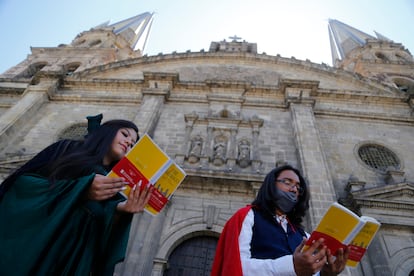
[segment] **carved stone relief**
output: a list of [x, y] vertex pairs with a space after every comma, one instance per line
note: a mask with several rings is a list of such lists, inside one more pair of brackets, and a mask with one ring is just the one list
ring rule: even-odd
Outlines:
[[218, 135], [220, 136], [216, 136], [214, 140], [213, 151], [212, 161], [214, 165], [218, 166], [222, 166], [226, 162], [227, 144], [227, 139], [228, 138], [223, 135]]
[[240, 167], [245, 168], [249, 166], [251, 162], [250, 155], [250, 149], [251, 151], [250, 143], [248, 140], [244, 139], [240, 141], [238, 145], [238, 156], [237, 161]]
[[254, 115], [249, 118], [244, 117], [238, 112], [230, 112], [227, 108], [220, 111], [203, 113], [194, 112], [185, 115], [186, 129], [183, 154], [177, 156], [177, 160], [182, 160], [183, 165], [186, 161], [189, 166], [199, 169], [214, 169], [231, 171], [238, 170], [242, 170], [246, 171], [248, 168], [257, 173], [260, 171], [261, 163], [258, 147], [258, 140], [260, 129], [263, 124], [263, 120]]
[[198, 135], [198, 136], [193, 137], [191, 140], [190, 150], [188, 156], [188, 162], [193, 164], [199, 162], [201, 155], [203, 145], [203, 141], [202, 137]]

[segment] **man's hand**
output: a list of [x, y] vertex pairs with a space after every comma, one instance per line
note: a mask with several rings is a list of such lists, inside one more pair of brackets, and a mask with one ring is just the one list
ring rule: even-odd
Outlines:
[[322, 267], [321, 276], [335, 276], [342, 272], [344, 270], [349, 254], [349, 248], [347, 247], [346, 246], [345, 250], [341, 248], [337, 251], [337, 255], [336, 258], [332, 255], [329, 249], [327, 251], [327, 261], [323, 268]]
[[321, 270], [325, 264], [327, 260], [327, 249], [324, 244], [324, 239], [321, 238], [313, 243], [306, 251], [302, 252], [302, 250], [307, 240], [305, 238], [295, 250], [293, 257], [294, 268], [297, 275], [305, 276], [314, 274]]

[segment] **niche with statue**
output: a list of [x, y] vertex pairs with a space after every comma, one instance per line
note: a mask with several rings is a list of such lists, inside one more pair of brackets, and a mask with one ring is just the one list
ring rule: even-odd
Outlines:
[[187, 164], [190, 168], [234, 171], [250, 171], [259, 172], [261, 165], [260, 157], [258, 147], [258, 140], [260, 129], [263, 124], [263, 120], [254, 115], [248, 118], [244, 117], [239, 113], [226, 110], [219, 112], [199, 113], [194, 111], [185, 115], [186, 129], [185, 136], [185, 140], [183, 144], [183, 154], [177, 154], [176, 159], [184, 165]]

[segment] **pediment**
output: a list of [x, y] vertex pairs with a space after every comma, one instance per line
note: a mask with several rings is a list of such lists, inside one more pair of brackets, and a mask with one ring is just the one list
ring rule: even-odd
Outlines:
[[404, 182], [368, 189], [363, 189], [351, 192], [352, 197], [355, 205], [359, 207], [361, 214], [375, 217], [382, 223], [396, 225], [407, 225], [414, 226], [414, 183]]
[[352, 194], [355, 199], [374, 200], [383, 200], [399, 202], [409, 202], [414, 203], [414, 184], [406, 182], [402, 182], [404, 183], [400, 183], [389, 185], [368, 189], [364, 189], [352, 192]]
[[331, 67], [327, 65], [313, 63], [308, 60], [304, 61], [293, 58], [285, 58], [278, 56], [269, 56], [262, 54], [247, 54], [199, 52], [200, 53], [177, 53], [154, 56], [145, 56], [138, 58], [133, 58], [87, 69], [72, 75], [69, 79], [95, 80], [125, 80], [144, 81], [144, 72], [177, 74], [180, 82], [205, 84], [209, 82], [242, 82], [257, 87], [279, 87], [281, 79], [292, 79], [308, 81], [315, 81], [319, 83], [318, 89], [330, 92], [334, 91], [363, 92], [365, 97], [371, 93], [377, 97], [383, 94], [389, 96], [395, 92], [390, 88], [379, 83], [361, 78], [340, 69]]

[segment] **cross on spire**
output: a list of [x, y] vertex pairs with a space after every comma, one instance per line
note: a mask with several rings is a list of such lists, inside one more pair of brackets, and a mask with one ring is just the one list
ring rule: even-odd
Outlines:
[[242, 39], [243, 38], [236, 36], [238, 35], [233, 35], [235, 36], [230, 36], [229, 39], [232, 39], [233, 42], [237, 42], [237, 41]]

